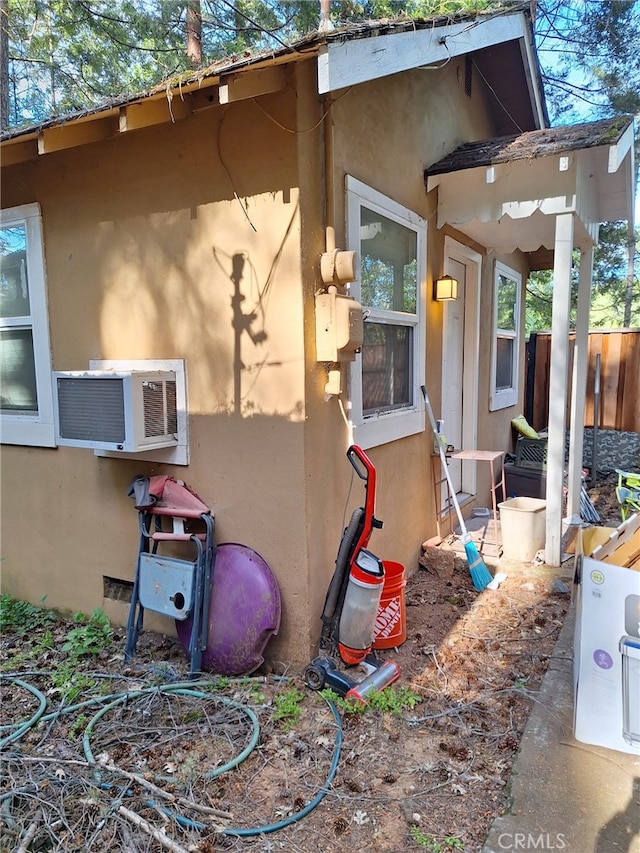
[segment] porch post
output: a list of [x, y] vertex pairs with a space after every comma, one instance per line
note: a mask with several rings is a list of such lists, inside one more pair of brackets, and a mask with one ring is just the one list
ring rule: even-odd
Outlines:
[[586, 396], [586, 384], [588, 368], [588, 341], [590, 304], [594, 249], [593, 244], [581, 248], [575, 341], [573, 363], [571, 410], [570, 419], [570, 439], [568, 470], [568, 493], [567, 514], [569, 518], [580, 515], [581, 472], [583, 463], [584, 427], [584, 416]]
[[566, 412], [568, 392], [569, 335], [571, 266], [574, 228], [573, 213], [564, 213], [556, 216], [555, 227], [555, 248], [553, 278], [552, 332], [549, 396], [549, 409], [546, 499], [546, 537], [545, 560], [548, 565], [557, 566], [561, 564], [562, 514], [563, 500], [563, 477], [565, 450]]

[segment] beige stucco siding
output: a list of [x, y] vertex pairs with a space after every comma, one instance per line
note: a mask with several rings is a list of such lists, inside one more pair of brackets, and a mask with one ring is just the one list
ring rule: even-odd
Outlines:
[[[338, 244], [343, 246], [345, 238], [344, 201], [344, 179], [348, 174], [404, 205], [427, 220], [426, 341], [426, 381], [435, 407], [439, 407], [442, 345], [442, 307], [431, 300], [431, 282], [441, 274], [443, 234], [437, 230], [435, 222], [437, 194], [425, 192], [423, 170], [462, 141], [491, 136], [485, 106], [485, 93], [477, 85], [471, 98], [464, 92], [464, 61], [457, 60], [438, 70], [414, 70], [337, 93], [333, 108], [333, 164], [336, 232]], [[374, 533], [370, 547], [383, 558], [400, 561], [412, 572], [417, 567], [421, 543], [436, 532], [431, 465], [432, 438], [428, 427], [426, 432], [367, 451], [378, 470], [378, 515], [384, 522], [383, 529]]]
[[[320, 616], [342, 531], [364, 493], [345, 456], [350, 437], [337, 397], [325, 397], [326, 371], [316, 362], [314, 296], [321, 285], [318, 261], [325, 248], [325, 226], [332, 225], [338, 247], [345, 247], [345, 175], [351, 175], [414, 211], [427, 220], [426, 378], [435, 405], [439, 404], [442, 343], [442, 308], [430, 299], [431, 280], [441, 274], [444, 234], [435, 225], [437, 192], [425, 193], [423, 169], [463, 141], [491, 136], [484, 93], [478, 84], [468, 97], [457, 61], [436, 70], [416, 70], [318, 98], [315, 62], [295, 61], [286, 73], [287, 87], [278, 93], [202, 110], [174, 124], [161, 124], [79, 148], [71, 148], [3, 169], [2, 207], [39, 201], [43, 215], [53, 370], [87, 369], [90, 359], [183, 359], [187, 360], [190, 464], [186, 467], [95, 456], [90, 450], [67, 448], [52, 450], [6, 446], [2, 449], [2, 587], [15, 596], [77, 611], [103, 607], [113, 619], [126, 619], [126, 605], [103, 596], [103, 578], [133, 580], [138, 541], [136, 512], [125, 491], [133, 475], [165, 473], [186, 481], [215, 511], [217, 542], [240, 542], [256, 549], [274, 570], [282, 593], [283, 613], [281, 633], [269, 649], [269, 658], [304, 662], [314, 650], [320, 628]], [[428, 431], [368, 451], [378, 471], [377, 514], [385, 526], [371, 535], [371, 551], [415, 571], [422, 541], [435, 533], [431, 463], [432, 440]], [[507, 425], [507, 413], [487, 414], [488, 387], [480, 384], [479, 443]], [[483, 273], [483, 326], [491, 310], [488, 266]], [[481, 343], [480, 377], [488, 376], [488, 343]], [[173, 623], [157, 618], [150, 623], [171, 632]]]
[[[125, 488], [133, 474], [169, 473], [186, 481], [216, 512], [217, 540], [241, 542], [256, 549], [275, 570], [283, 597], [282, 648], [297, 646], [303, 656], [309, 652], [309, 605], [306, 535], [304, 459], [305, 388], [304, 313], [300, 244], [300, 197], [295, 136], [282, 131], [253, 101], [207, 111], [174, 125], [163, 125], [83, 148], [69, 149], [4, 171], [3, 207], [38, 201], [43, 213], [53, 369], [86, 369], [90, 359], [185, 358], [187, 363], [191, 462], [188, 467], [157, 466], [151, 462], [98, 458], [89, 450], [71, 448], [45, 449], [3, 448], [3, 589], [34, 601], [45, 596], [49, 605], [88, 610], [103, 605], [103, 576], [132, 580], [137, 546], [137, 518]], [[261, 103], [280, 123], [296, 127], [296, 105], [291, 90], [261, 99]], [[34, 484], [29, 510], [25, 506], [24, 483]], [[318, 160], [317, 143], [309, 155]]]

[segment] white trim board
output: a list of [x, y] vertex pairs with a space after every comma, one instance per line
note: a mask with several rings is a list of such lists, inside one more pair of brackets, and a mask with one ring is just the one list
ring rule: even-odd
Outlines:
[[437, 27], [330, 43], [320, 48], [318, 59], [318, 93], [322, 94], [390, 75], [428, 65], [442, 63], [454, 57], [497, 44], [527, 37], [526, 25], [524, 15], [519, 12]]

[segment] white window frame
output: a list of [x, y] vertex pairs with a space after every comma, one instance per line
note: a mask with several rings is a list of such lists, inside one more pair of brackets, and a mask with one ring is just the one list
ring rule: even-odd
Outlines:
[[0, 224], [2, 228], [24, 225], [26, 234], [27, 252], [27, 268], [30, 308], [31, 312], [27, 322], [22, 318], [0, 318], [0, 328], [32, 328], [38, 409], [37, 414], [1, 412], [0, 417], [0, 441], [4, 444], [55, 447], [55, 437], [51, 372], [52, 368], [47, 303], [45, 262], [41, 211], [38, 202], [0, 210]]
[[[370, 448], [422, 432], [425, 428], [425, 414], [419, 387], [425, 383], [426, 268], [427, 222], [417, 214], [351, 176], [346, 175], [347, 215], [347, 246], [360, 257], [360, 212], [362, 205], [416, 232], [417, 238], [417, 286], [415, 314], [378, 309], [362, 305], [366, 320], [410, 326], [413, 330], [413, 405], [397, 410], [363, 416], [362, 393], [362, 362], [360, 353], [350, 367], [349, 393], [350, 397], [350, 424], [355, 442], [364, 449]], [[357, 263], [357, 279], [350, 286], [350, 295], [361, 301], [360, 263]]]
[[[491, 376], [490, 410], [494, 411], [517, 405], [519, 393], [518, 389], [521, 333], [522, 328], [521, 315], [522, 285], [522, 274], [500, 262], [496, 262], [494, 272], [493, 311]], [[514, 307], [515, 330], [507, 330], [498, 328], [498, 290], [501, 276], [516, 282], [516, 297]], [[510, 339], [514, 341], [513, 351], [512, 380], [510, 388], [496, 388], [498, 344], [499, 339]]]

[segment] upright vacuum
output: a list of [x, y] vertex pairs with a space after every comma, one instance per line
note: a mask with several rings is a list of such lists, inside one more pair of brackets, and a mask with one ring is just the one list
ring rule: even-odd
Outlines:
[[346, 455], [365, 488], [365, 504], [353, 511], [349, 524], [343, 533], [322, 614], [322, 628], [319, 643], [319, 654], [305, 669], [305, 682], [311, 690], [320, 690], [327, 686], [340, 696], [365, 703], [368, 694], [386, 687], [399, 677], [399, 667], [392, 661], [381, 662], [372, 652], [375, 624], [384, 582], [384, 566], [382, 560], [366, 548], [374, 528], [382, 528], [382, 522], [375, 517], [376, 470], [370, 459], [359, 446], [351, 445]]

